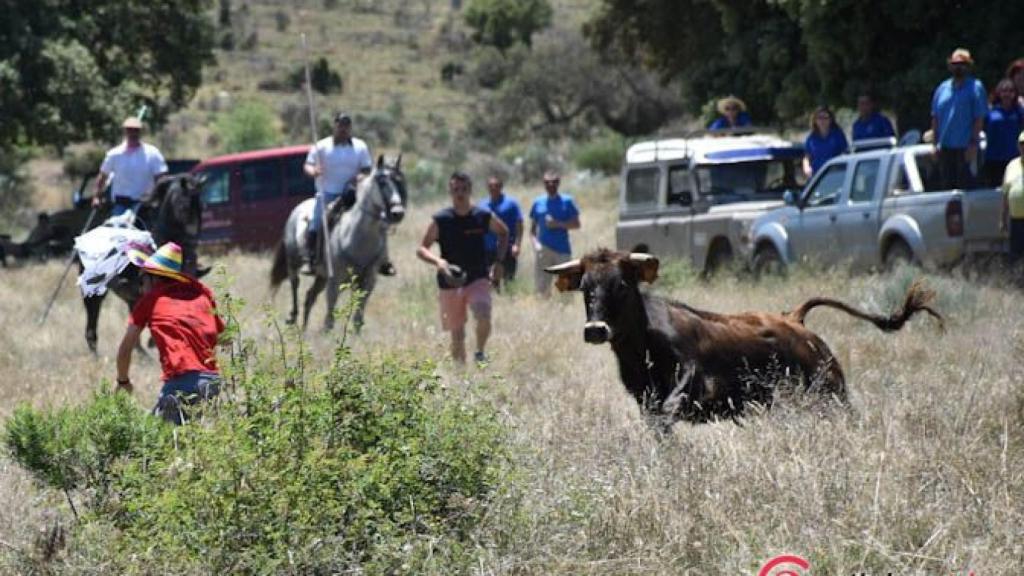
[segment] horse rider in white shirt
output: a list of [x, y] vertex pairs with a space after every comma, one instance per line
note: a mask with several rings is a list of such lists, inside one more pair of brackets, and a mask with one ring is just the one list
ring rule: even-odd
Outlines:
[[109, 182], [112, 188], [113, 215], [118, 216], [130, 209], [136, 214], [143, 198], [153, 187], [159, 178], [168, 172], [168, 167], [162, 154], [156, 147], [141, 140], [142, 124], [138, 118], [129, 117], [122, 124], [125, 141], [107, 152], [100, 169], [100, 174], [96, 181], [93, 206], [98, 208], [105, 200], [104, 192]]
[[[356, 200], [356, 185], [362, 178], [371, 173], [373, 164], [368, 147], [364, 141], [352, 136], [352, 120], [349, 114], [340, 111], [334, 118], [334, 134], [318, 141], [308, 154], [304, 168], [306, 174], [318, 182], [314, 213], [306, 234], [307, 261], [303, 273], [313, 274], [317, 258], [321, 248], [320, 229], [323, 221], [322, 212], [328, 204], [340, 198], [344, 212], [352, 207]], [[384, 262], [380, 268], [380, 274], [394, 275], [394, 268], [385, 254]]]

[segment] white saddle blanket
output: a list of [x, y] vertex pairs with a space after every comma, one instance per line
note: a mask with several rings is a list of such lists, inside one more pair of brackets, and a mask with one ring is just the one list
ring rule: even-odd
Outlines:
[[[152, 250], [156, 248], [150, 232], [129, 227], [134, 216], [129, 212], [122, 216], [111, 218], [102, 225], [76, 238], [74, 247], [83, 267], [77, 283], [84, 297], [101, 295], [106, 292], [108, 283], [125, 269], [130, 262], [127, 255], [128, 247], [145, 246]], [[131, 216], [126, 221], [125, 216]]]

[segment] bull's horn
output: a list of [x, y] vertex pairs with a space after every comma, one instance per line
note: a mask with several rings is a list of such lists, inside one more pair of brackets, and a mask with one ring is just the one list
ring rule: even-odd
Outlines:
[[576, 259], [571, 261], [556, 265], [545, 268], [546, 273], [557, 274], [577, 270], [580, 268], [580, 260]]
[[630, 261], [638, 263], [642, 263], [657, 259], [656, 257], [650, 254], [644, 253], [630, 253], [629, 256]]

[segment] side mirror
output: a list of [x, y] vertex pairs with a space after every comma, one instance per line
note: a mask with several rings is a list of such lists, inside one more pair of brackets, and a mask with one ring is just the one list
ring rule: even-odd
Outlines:
[[796, 204], [796, 196], [792, 190], [786, 190], [783, 195], [783, 201], [785, 205], [792, 206]]

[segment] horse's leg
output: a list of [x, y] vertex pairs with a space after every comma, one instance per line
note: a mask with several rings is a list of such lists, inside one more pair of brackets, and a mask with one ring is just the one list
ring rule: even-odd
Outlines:
[[367, 268], [359, 279], [358, 284], [360, 293], [356, 296], [360, 299], [356, 304], [353, 321], [355, 332], [360, 332], [363, 326], [365, 309], [370, 296], [375, 287], [377, 277], [376, 270], [376, 266]]
[[97, 330], [98, 320], [105, 294], [101, 294], [82, 298], [87, 314], [87, 323], [85, 336], [89, 349], [94, 355], [97, 354]]
[[325, 332], [332, 330], [334, 325], [334, 313], [340, 289], [340, 284], [336, 277], [327, 281], [326, 310], [324, 329]]
[[298, 298], [299, 278], [297, 274], [292, 274], [290, 271], [289, 276], [289, 280], [291, 289], [292, 303], [291, 310], [286, 322], [289, 326], [295, 324], [298, 312]]
[[326, 278], [317, 275], [314, 282], [308, 290], [306, 294], [303, 313], [303, 331], [305, 331], [308, 324], [308, 319], [312, 308], [318, 295], [323, 289], [326, 283]]

